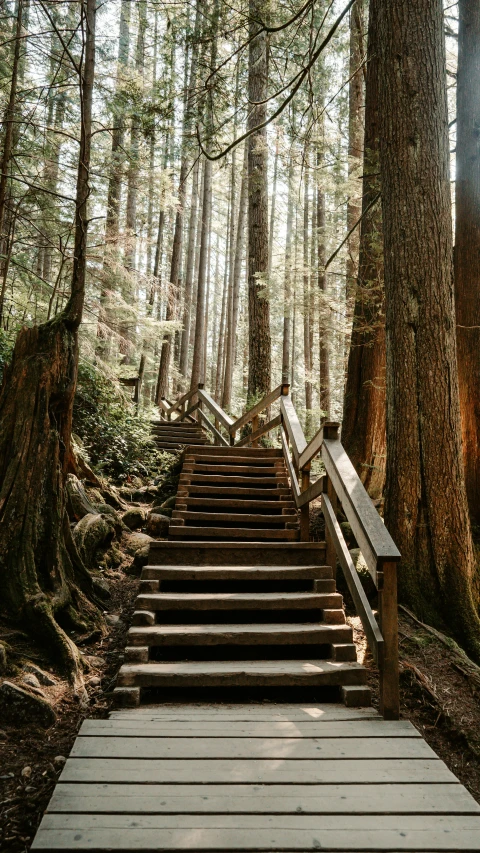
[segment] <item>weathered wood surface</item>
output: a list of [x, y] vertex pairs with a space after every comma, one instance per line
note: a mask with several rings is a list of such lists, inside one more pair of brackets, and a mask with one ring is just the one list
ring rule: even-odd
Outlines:
[[187, 759], [183, 760], [157, 759], [96, 759], [68, 758], [60, 777], [60, 782], [90, 782], [152, 784], [177, 784], [181, 783], [214, 784], [262, 783], [267, 784], [350, 784], [354, 778], [358, 785], [366, 784], [397, 783], [434, 784], [458, 781], [444, 763], [437, 759], [355, 759], [291, 760], [287, 761], [276, 759]]
[[402, 817], [398, 815], [343, 815], [339, 822], [337, 815], [247, 815], [201, 815], [189, 816], [121, 815], [47, 814], [32, 849], [143, 850], [233, 850], [238, 851], [279, 850], [300, 851], [324, 849], [328, 850], [383, 851], [390, 849], [401, 851], [435, 850], [447, 851], [460, 850], [467, 851], [478, 850], [480, 819], [477, 815], [447, 816], [437, 815], [410, 815]]
[[75, 785], [58, 783], [47, 811], [53, 813], [63, 812], [151, 814], [233, 813], [242, 814], [291, 814], [295, 813], [316, 814], [406, 814], [437, 813], [480, 814], [479, 806], [460, 784], [444, 784], [328, 785], [231, 785], [227, 787], [219, 785], [162, 785], [80, 784]]
[[[309, 722], [268, 721], [238, 721], [235, 726], [235, 738], [336, 738], [381, 738], [388, 737], [403, 738], [421, 738], [420, 732], [408, 721], [383, 721], [380, 726], [377, 720], [360, 719], [340, 722], [318, 722], [313, 720]], [[127, 715], [125, 719], [85, 720], [80, 728], [79, 736], [102, 737], [118, 736], [123, 737], [143, 737], [172, 738], [176, 737], [219, 738], [231, 737], [232, 731], [231, 724], [227, 721], [198, 721], [156, 720], [151, 722], [138, 716], [132, 720]]]
[[77, 738], [71, 753], [72, 757], [98, 758], [203, 759], [257, 759], [270, 758], [288, 761], [298, 759], [359, 759], [434, 758], [435, 754], [423, 739], [386, 737], [382, 738], [280, 738], [245, 738], [151, 737], [123, 737], [119, 736], [99, 737], [82, 736]]

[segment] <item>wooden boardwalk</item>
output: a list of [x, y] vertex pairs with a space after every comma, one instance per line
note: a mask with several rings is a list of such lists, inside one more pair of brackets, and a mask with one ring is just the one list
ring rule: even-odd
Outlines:
[[108, 720], [85, 720], [67, 761], [31, 850], [72, 851], [269, 851], [428, 851], [480, 851], [480, 807], [408, 721], [385, 721], [372, 709], [352, 709], [337, 705], [160, 705], [113, 712]]

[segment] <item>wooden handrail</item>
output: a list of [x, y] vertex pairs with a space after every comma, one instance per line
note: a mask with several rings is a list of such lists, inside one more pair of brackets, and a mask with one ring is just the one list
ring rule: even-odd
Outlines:
[[170, 406], [167, 413], [170, 414], [177, 410], [193, 396], [198, 393], [197, 389], [194, 389], [187, 392], [175, 403]]
[[264, 397], [248, 411], [231, 424], [230, 429], [230, 433], [233, 435], [243, 426], [250, 422], [256, 415], [258, 415], [267, 408], [282, 395], [283, 389], [287, 386], [281, 385], [275, 389]]
[[307, 443], [295, 409], [292, 402], [290, 395], [286, 395], [281, 398], [280, 405], [283, 423], [291, 443], [293, 455], [298, 468], [300, 456], [304, 451], [307, 446]]
[[229, 432], [232, 425], [233, 425], [233, 421], [216, 402], [208, 393], [199, 388], [198, 393], [199, 399], [208, 407], [215, 417]]
[[383, 661], [384, 640], [361, 583], [330, 500], [327, 495], [322, 494], [322, 509], [326, 525], [335, 542], [338, 559], [343, 571], [348, 588], [362, 622], [369, 645], [375, 660], [380, 666]]
[[229, 443], [221, 434], [211, 422], [207, 417], [200, 407], [198, 409], [201, 418], [205, 424], [208, 429], [210, 429], [220, 443], [228, 447]]
[[269, 432], [274, 429], [280, 426], [282, 421], [281, 415], [278, 416], [262, 426], [260, 428], [249, 434], [244, 438], [235, 443], [234, 447], [241, 447], [247, 445], [261, 437]]
[[328, 475], [361, 550], [370, 573], [377, 587], [381, 584], [377, 576], [385, 562], [399, 562], [400, 554], [371, 500], [340, 441], [336, 439], [325, 439], [322, 446], [322, 458]]
[[298, 502], [301, 492], [297, 477], [293, 465], [289, 451], [286, 432], [282, 426], [281, 433], [281, 439], [283, 454], [286, 464], [291, 483], [292, 490], [295, 502], [298, 508]]

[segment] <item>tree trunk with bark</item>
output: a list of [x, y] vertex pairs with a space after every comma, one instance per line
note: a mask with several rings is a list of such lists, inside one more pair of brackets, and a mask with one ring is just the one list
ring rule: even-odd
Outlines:
[[360, 234], [360, 254], [352, 332], [348, 363], [342, 430], [342, 441], [361, 479], [372, 498], [382, 497], [385, 480], [386, 456], [386, 384], [385, 323], [382, 214], [380, 201], [379, 158], [378, 49], [378, 16], [381, 0], [370, 0], [368, 39], [368, 58], [365, 103], [365, 143], [363, 167], [363, 215]]
[[[268, 152], [266, 127], [253, 132], [248, 140], [248, 293], [249, 341], [248, 397], [251, 401], [262, 397], [271, 390], [271, 344], [268, 284], [268, 188], [267, 184]], [[263, 0], [249, 0], [250, 35], [249, 54], [248, 89], [250, 106], [247, 123], [247, 130], [252, 131], [267, 119], [267, 85], [268, 81], [267, 38], [259, 23], [268, 17], [268, 4]]]
[[479, 138], [480, 116], [480, 4], [474, 0], [459, 0], [457, 99], [456, 193], [455, 274], [455, 296], [457, 331], [457, 350], [465, 475], [470, 515], [476, 525], [480, 527], [480, 143]]
[[429, 624], [445, 621], [475, 659], [480, 660], [480, 622], [477, 611], [476, 568], [469, 522], [462, 453], [453, 289], [452, 236], [443, 8], [441, 0], [400, 0], [381, 4], [379, 15], [379, 70], [380, 144], [385, 260], [387, 371], [387, 461], [385, 521], [403, 556], [398, 576], [400, 595]]
[[66, 669], [77, 689], [82, 689], [80, 653], [64, 628], [85, 630], [88, 621], [99, 623], [100, 614], [91, 602], [95, 599], [92, 580], [73, 543], [66, 511], [66, 480], [71, 450], [72, 413], [78, 362], [78, 329], [82, 315], [85, 291], [86, 253], [92, 99], [95, 55], [95, 0], [85, 0], [81, 6], [85, 36], [83, 72], [81, 76], [82, 114], [76, 201], [74, 258], [70, 298], [63, 312], [40, 326], [21, 330], [18, 335], [11, 363], [6, 369], [0, 394], [0, 551], [2, 600], [11, 617], [22, 623], [40, 642], [50, 647], [52, 654]]
[[[360, 179], [363, 148], [364, 108], [364, 71], [362, 67], [363, 57], [364, 0], [356, 0], [350, 12], [350, 46], [349, 69], [350, 76], [349, 93], [349, 144], [348, 153], [349, 197], [347, 207], [347, 233], [351, 230], [360, 217], [362, 206], [360, 195], [361, 186]], [[356, 277], [358, 272], [359, 250], [359, 232], [356, 228], [348, 239], [348, 251], [346, 265], [346, 287], [348, 320], [351, 320], [354, 302]]]

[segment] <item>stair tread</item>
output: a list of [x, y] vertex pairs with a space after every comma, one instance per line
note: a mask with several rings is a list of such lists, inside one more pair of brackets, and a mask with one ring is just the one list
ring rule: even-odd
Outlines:
[[227, 465], [219, 465], [194, 462], [196, 463], [187, 463], [184, 467], [185, 473], [190, 473], [193, 468], [193, 474], [202, 473], [212, 473], [219, 474], [221, 477], [232, 474], [239, 474], [243, 476], [257, 475], [270, 476], [273, 480], [277, 476], [281, 477], [285, 480], [286, 470], [284, 466], [269, 466], [235, 465], [231, 464]]
[[257, 457], [234, 455], [227, 455], [220, 457], [213, 453], [206, 453], [202, 452], [189, 455], [185, 458], [186, 463], [193, 461], [197, 464], [208, 462], [213, 462], [217, 465], [230, 464], [240, 465], [245, 464], [251, 465], [253, 460], [255, 465], [262, 464], [273, 466], [282, 460], [276, 457], [261, 456]]
[[210, 507], [217, 507], [220, 509], [226, 506], [241, 509], [291, 509], [295, 510], [296, 508], [294, 501], [288, 500], [269, 500], [245, 499], [233, 500], [230, 498], [211, 498], [210, 496], [206, 498], [188, 496], [178, 497], [178, 502], [196, 506], [208, 505]]
[[[181, 518], [188, 520], [207, 521], [214, 523], [217, 521], [229, 521], [243, 523], [249, 522], [260, 523], [264, 522], [267, 524], [271, 522], [279, 523], [294, 522], [298, 521], [298, 515], [296, 512], [289, 514], [279, 514], [275, 515], [261, 514], [217, 512], [201, 512], [195, 511], [175, 510], [172, 516], [174, 519]], [[182, 502], [180, 497], [179, 502]]]
[[190, 608], [195, 609], [251, 609], [261, 609], [267, 605], [273, 605], [273, 609], [286, 609], [295, 608], [314, 609], [319, 608], [342, 609], [342, 596], [338, 593], [298, 592], [287, 592], [277, 593], [273, 592], [223, 593], [161, 593], [140, 593], [137, 598], [136, 609], [144, 609], [149, 610]]
[[262, 528], [258, 529], [237, 527], [233, 528], [199, 527], [180, 526], [170, 525], [169, 530], [169, 537], [182, 536], [195, 536], [204, 537], [208, 536], [217, 537], [225, 537], [231, 539], [243, 538], [248, 537], [252, 539], [270, 538], [271, 539], [289, 539], [293, 540], [298, 538], [298, 530], [268, 529]]
[[366, 671], [363, 665], [353, 662], [340, 662], [307, 658], [296, 660], [255, 660], [233, 661], [195, 661], [151, 662], [144, 664], [123, 664], [120, 670], [120, 676], [158, 676], [176, 674], [184, 676], [229, 675], [235, 676], [244, 675], [253, 677], [262, 675], [291, 676], [299, 677], [303, 680], [312, 680], [321, 675], [335, 675], [343, 680], [344, 676], [349, 673], [354, 673], [364, 681], [366, 677]]
[[259, 579], [263, 580], [302, 579], [333, 578], [333, 569], [328, 566], [241, 566], [166, 566], [146, 565], [142, 571], [142, 578], [147, 579], [183, 579], [230, 580]]
[[268, 497], [272, 500], [273, 496], [278, 497], [279, 501], [286, 496], [291, 496], [291, 489], [287, 486], [281, 486], [276, 488], [264, 489], [255, 487], [254, 489], [231, 486], [218, 485], [218, 486], [191, 484], [184, 484], [180, 483], [180, 490], [186, 490], [189, 497], [201, 494], [210, 497], [217, 496], [219, 500], [221, 495], [242, 497], [242, 495], [247, 496], [255, 495], [255, 498]]
[[273, 489], [280, 485], [287, 487], [286, 476], [285, 474], [277, 478], [276, 476], [264, 477], [258, 476], [254, 474], [222, 474], [220, 475], [182, 471], [180, 478], [180, 483], [187, 480], [192, 481], [192, 486], [196, 483], [214, 483], [216, 488], [231, 483], [231, 484], [248, 485], [252, 486], [269, 484]]
[[156, 625], [148, 626], [132, 626], [128, 633], [128, 643], [132, 645], [175, 645], [220, 644], [255, 645], [255, 643], [272, 645], [277, 644], [323, 643], [328, 644], [352, 642], [352, 628], [347, 625], [333, 625], [321, 623], [260, 623], [256, 624], [211, 623], [207, 624]]

